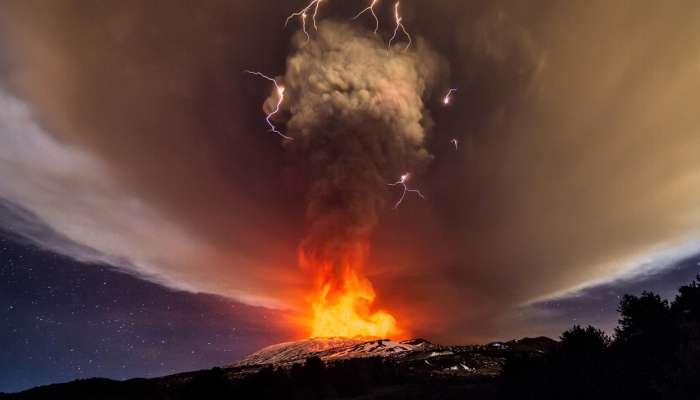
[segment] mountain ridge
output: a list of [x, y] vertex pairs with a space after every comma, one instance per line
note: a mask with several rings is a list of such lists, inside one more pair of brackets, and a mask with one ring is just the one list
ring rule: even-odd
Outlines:
[[[451, 346], [436, 344], [421, 338], [398, 341], [387, 339], [349, 338], [312, 338], [267, 346], [232, 364], [207, 370], [185, 372], [156, 378], [137, 378], [124, 381], [117, 381], [104, 378], [94, 378], [38, 387], [14, 394], [0, 394], [0, 399], [53, 399], [60, 398], [83, 399], [189, 399], [191, 394], [206, 394], [218, 387], [226, 389], [209, 393], [215, 397], [223, 393], [245, 393], [253, 395], [259, 391], [271, 390], [268, 386], [273, 385], [293, 387], [318, 384], [327, 386], [333, 381], [350, 379], [353, 385], [363, 386], [375, 381], [384, 386], [388, 383], [401, 386], [418, 384], [429, 388], [437, 384], [479, 386], [480, 390], [489, 387], [489, 382], [501, 375], [507, 358], [513, 356], [540, 357], [556, 348], [558, 342], [545, 336], [502, 342], [494, 342], [483, 345]], [[308, 376], [317, 377], [310, 380]]]

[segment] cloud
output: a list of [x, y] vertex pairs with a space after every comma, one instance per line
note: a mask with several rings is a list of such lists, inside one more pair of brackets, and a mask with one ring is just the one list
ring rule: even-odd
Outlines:
[[26, 104], [5, 92], [0, 92], [0, 200], [2, 225], [13, 233], [38, 245], [88, 263], [105, 263], [172, 288], [191, 291], [205, 291], [231, 296], [257, 304], [281, 304], [270, 299], [243, 292], [238, 293], [235, 286], [222, 282], [216, 284], [211, 280], [201, 281], [198, 274], [215, 274], [217, 269], [201, 263], [206, 260], [213, 262], [224, 262], [207, 245], [142, 201], [138, 196], [125, 193], [106, 170], [104, 163], [87, 153], [69, 145], [62, 144], [47, 134], [36, 122]]
[[[423, 132], [423, 121], [399, 132], [424, 144], [434, 158], [430, 166], [414, 177], [428, 200], [409, 202], [396, 212], [380, 208], [368, 274], [384, 303], [416, 332], [442, 340], [478, 339], [530, 332], [537, 328], [513, 316], [522, 304], [630, 273], [629, 262], [697, 238], [700, 175], [699, 94], [700, 40], [695, 29], [700, 10], [696, 3], [585, 2], [517, 4], [490, 1], [465, 3], [446, 1], [402, 3], [403, 22], [415, 37], [422, 36], [434, 51], [447, 57], [451, 75], [438, 73], [432, 83], [437, 90], [424, 101], [435, 127]], [[123, 259], [168, 284], [235, 297], [271, 299], [302, 306], [307, 285], [296, 265], [295, 249], [304, 234], [305, 177], [289, 163], [289, 155], [266, 130], [260, 107], [269, 88], [241, 72], [247, 68], [280, 75], [290, 50], [281, 26], [289, 10], [275, 1], [249, 2], [212, 1], [198, 6], [151, 2], [116, 2], [90, 6], [69, 2], [10, 1], [0, 20], [4, 39], [3, 68], [13, 99], [3, 94], [2, 145], [2, 197], [27, 209], [60, 234], [103, 255]], [[330, 3], [322, 12], [349, 18], [357, 12], [354, 5]], [[450, 108], [440, 107], [441, 88], [460, 87]], [[318, 99], [296, 115], [337, 108]], [[384, 4], [382, 26], [388, 30], [392, 5]], [[447, 143], [453, 137], [462, 139], [459, 153]], [[290, 86], [310, 83], [299, 73]]]

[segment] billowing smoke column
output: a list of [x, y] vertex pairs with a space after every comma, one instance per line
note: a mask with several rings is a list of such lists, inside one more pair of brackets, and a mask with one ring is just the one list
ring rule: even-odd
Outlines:
[[[295, 140], [287, 144], [295, 159], [306, 173], [310, 183], [307, 208], [308, 232], [300, 247], [300, 262], [302, 267], [316, 277], [317, 289], [312, 299], [311, 336], [385, 336], [398, 333], [397, 323], [389, 313], [371, 310], [375, 295], [371, 284], [362, 274], [369, 248], [369, 240], [387, 196], [387, 184], [406, 171], [418, 169], [430, 160], [431, 156], [424, 147], [426, 129], [430, 122], [422, 99], [426, 95], [437, 72], [439, 63], [436, 55], [420, 42], [413, 51], [404, 51], [401, 45], [388, 51], [386, 45], [375, 35], [357, 30], [345, 24], [327, 23], [320, 24], [318, 35], [308, 42], [302, 34], [295, 37], [294, 49], [287, 62], [287, 70], [282, 79], [287, 95], [284, 106], [289, 116], [287, 131]], [[265, 105], [275, 104], [276, 98], [274, 93]]]

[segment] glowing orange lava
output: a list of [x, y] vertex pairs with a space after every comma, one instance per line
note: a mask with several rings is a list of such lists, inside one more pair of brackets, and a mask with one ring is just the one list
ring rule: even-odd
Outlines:
[[301, 253], [300, 258], [302, 265], [318, 274], [316, 291], [311, 298], [312, 317], [310, 323], [311, 332], [309, 337], [375, 337], [386, 338], [392, 335], [400, 334], [395, 318], [388, 312], [381, 310], [372, 311], [372, 306], [376, 298], [376, 294], [370, 281], [361, 275], [361, 268], [367, 246], [358, 246], [357, 250], [343, 255], [333, 262], [323, 261], [312, 261]]

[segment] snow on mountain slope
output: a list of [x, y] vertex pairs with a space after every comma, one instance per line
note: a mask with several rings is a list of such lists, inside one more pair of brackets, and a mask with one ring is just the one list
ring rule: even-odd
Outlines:
[[316, 356], [326, 361], [375, 356], [390, 357], [400, 356], [418, 350], [423, 350], [433, 345], [429, 342], [419, 339], [397, 342], [387, 339], [371, 339], [325, 338], [312, 338], [299, 341], [277, 344], [264, 348], [240, 361], [235, 365], [288, 364], [303, 361], [310, 357]]
[[456, 376], [472, 376], [489, 377], [498, 376], [502, 371], [507, 356], [518, 353], [522, 356], [537, 357], [550, 351], [558, 344], [550, 338], [528, 338], [506, 342], [496, 342], [485, 345], [459, 346], [449, 346], [434, 344], [423, 339], [414, 339], [397, 342], [387, 339], [349, 338], [313, 338], [292, 342], [287, 342], [266, 347], [230, 366], [234, 373], [240, 376], [253, 373], [268, 365], [285, 368], [304, 363], [311, 357], [318, 357], [328, 365], [341, 361], [361, 358], [378, 357], [419, 374], [432, 374]]

